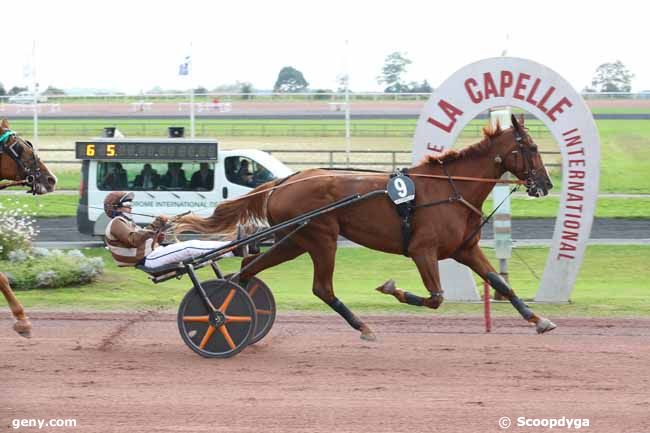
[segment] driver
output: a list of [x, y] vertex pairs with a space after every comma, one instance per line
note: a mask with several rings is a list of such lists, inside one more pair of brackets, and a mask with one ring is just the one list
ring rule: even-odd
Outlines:
[[[165, 238], [162, 232], [169, 219], [163, 215], [156, 217], [152, 224], [143, 229], [137, 226], [133, 221], [131, 211], [134, 194], [130, 192], [115, 191], [107, 195], [104, 201], [104, 210], [107, 216], [111, 219], [105, 230], [105, 242], [118, 266], [128, 266], [143, 265], [148, 268], [154, 268], [195, 258], [201, 255], [224, 246], [230, 242], [222, 241], [208, 241], [196, 240], [174, 243], [164, 246], [158, 244]], [[232, 257], [233, 253], [229, 252], [220, 257]]]

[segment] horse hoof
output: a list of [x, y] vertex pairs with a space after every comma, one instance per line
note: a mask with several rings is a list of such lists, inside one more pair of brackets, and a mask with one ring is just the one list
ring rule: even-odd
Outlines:
[[19, 320], [14, 323], [13, 329], [21, 336], [25, 338], [31, 338], [31, 328], [32, 328], [31, 324], [28, 320], [24, 319], [23, 320]]
[[371, 331], [369, 331], [361, 333], [360, 338], [363, 340], [373, 342], [377, 340], [377, 338], [375, 334]]
[[555, 324], [548, 319], [544, 318], [541, 318], [536, 324], [536, 330], [538, 334], [543, 334], [551, 331], [557, 327]]
[[395, 281], [393, 280], [387, 280], [383, 285], [376, 288], [376, 290], [382, 293], [391, 295], [395, 293], [396, 287]]

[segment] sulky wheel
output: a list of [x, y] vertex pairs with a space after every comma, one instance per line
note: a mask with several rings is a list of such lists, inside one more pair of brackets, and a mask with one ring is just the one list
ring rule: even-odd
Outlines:
[[[253, 344], [259, 341], [267, 335], [274, 323], [276, 315], [276, 306], [274, 298], [270, 288], [260, 279], [256, 277], [251, 277], [245, 289], [255, 304], [257, 316], [257, 323], [255, 333], [248, 344]], [[233, 274], [229, 274], [224, 277], [226, 279], [230, 278]]]
[[255, 330], [257, 318], [255, 306], [247, 292], [235, 283], [222, 280], [209, 280], [201, 284], [211, 302], [218, 311], [210, 314], [210, 309], [206, 306], [198, 290], [194, 287], [186, 294], [179, 307], [178, 316], [178, 325], [181, 336], [185, 343], [195, 352], [204, 357], [223, 358], [234, 356], [249, 344]]

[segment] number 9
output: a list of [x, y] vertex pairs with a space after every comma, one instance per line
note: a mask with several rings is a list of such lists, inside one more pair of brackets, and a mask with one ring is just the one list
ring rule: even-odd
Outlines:
[[407, 193], [407, 188], [406, 184], [401, 178], [397, 177], [396, 176], [394, 183], [394, 185], [400, 197], [406, 197]]

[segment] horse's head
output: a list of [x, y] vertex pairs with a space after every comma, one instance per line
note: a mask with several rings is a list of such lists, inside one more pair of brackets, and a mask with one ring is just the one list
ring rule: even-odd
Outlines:
[[528, 196], [537, 197], [547, 196], [548, 192], [553, 186], [538, 149], [538, 147], [528, 133], [524, 125], [524, 119], [522, 114], [519, 122], [514, 115], [511, 115], [512, 127], [499, 136], [500, 148], [495, 158], [495, 162], [502, 165], [505, 170], [511, 172], [519, 179], [525, 181]]
[[57, 179], [39, 158], [32, 144], [28, 141], [20, 137], [9, 128], [9, 122], [4, 118], [0, 124], [0, 178], [19, 181], [24, 180], [31, 189], [30, 192], [34, 194], [45, 194], [54, 191]]

